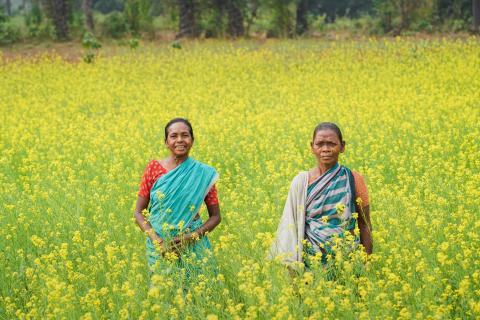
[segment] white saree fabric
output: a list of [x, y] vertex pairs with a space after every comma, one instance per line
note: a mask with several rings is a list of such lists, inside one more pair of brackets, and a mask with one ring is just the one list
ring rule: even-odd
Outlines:
[[283, 263], [289, 265], [298, 262], [303, 263], [302, 252], [303, 254], [303, 242], [305, 235], [305, 207], [308, 183], [308, 171], [302, 171], [292, 181], [281, 219], [277, 230], [276, 237], [269, 251], [269, 258], [279, 260]]

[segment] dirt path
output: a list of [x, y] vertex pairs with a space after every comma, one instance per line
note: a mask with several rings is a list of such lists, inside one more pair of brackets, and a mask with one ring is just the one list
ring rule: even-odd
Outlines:
[[[0, 58], [8, 62], [20, 59], [25, 60], [34, 60], [46, 55], [60, 57], [64, 60], [69, 62], [76, 63], [82, 61], [85, 51], [80, 40], [74, 40], [67, 42], [55, 42], [51, 40], [46, 40], [42, 41], [37, 40], [33, 41], [16, 43], [10, 46], [0, 47]], [[102, 46], [100, 51], [103, 56], [111, 56], [123, 53], [130, 50], [126, 40], [100, 39]], [[157, 37], [152, 41], [141, 41], [141, 46], [147, 46], [160, 47], [170, 45], [174, 38], [175, 33], [169, 34], [167, 33]]]
[[[79, 40], [66, 42], [55, 42], [51, 40], [45, 41], [34, 41], [17, 43], [10, 46], [0, 47], [0, 61], [9, 62], [19, 60], [35, 60], [45, 56], [51, 56], [60, 57], [64, 60], [73, 63], [82, 62], [85, 50]], [[131, 50], [128, 46], [126, 40], [122, 41], [110, 40], [101, 40], [102, 46], [100, 52], [103, 57], [121, 55]], [[411, 36], [404, 36], [401, 38], [422, 41], [422, 40], [449, 39], [465, 40], [473, 36], [467, 33], [459, 33], [457, 34], [418, 34]], [[364, 41], [368, 38], [358, 36], [354, 37], [348, 34], [334, 32], [303, 39], [309, 41], [336, 41], [355, 40]], [[171, 46], [175, 33], [158, 36], [154, 41], [141, 41], [140, 47], [160, 48], [162, 47]], [[192, 40], [181, 40], [185, 44], [192, 43], [216, 41], [227, 41], [229, 40], [207, 39], [196, 39]], [[266, 38], [256, 38], [254, 37], [247, 41], [251, 41], [261, 45], [268, 41]], [[394, 41], [395, 37], [388, 37], [372, 37], [378, 39], [382, 39], [386, 41]], [[476, 37], [480, 42], [480, 35]], [[274, 39], [271, 41], [279, 41]]]
[[31, 43], [25, 44], [23, 43], [15, 44], [9, 47], [0, 48], [4, 61], [14, 61], [19, 59], [34, 60], [45, 55], [61, 56], [65, 60], [71, 62], [76, 62], [80, 61], [83, 54], [83, 49], [80, 43], [72, 42], [61, 43], [47, 42], [42, 43]]

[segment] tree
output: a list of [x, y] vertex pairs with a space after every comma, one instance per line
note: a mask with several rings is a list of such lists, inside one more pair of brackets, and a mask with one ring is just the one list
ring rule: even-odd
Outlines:
[[113, 11], [123, 11], [124, 7], [124, 1], [120, 0], [93, 0], [93, 7], [95, 10], [100, 12], [104, 14], [107, 14]]
[[348, 3], [348, 8], [346, 9], [346, 13], [348, 17], [352, 18], [356, 18], [363, 14], [371, 14], [372, 8], [373, 5], [372, 0], [349, 0]]
[[67, 40], [69, 37], [69, 24], [68, 26], [69, 11], [68, 0], [43, 0], [44, 7], [46, 12], [48, 16], [53, 22], [55, 28], [55, 32], [57, 39], [62, 40]]
[[215, 37], [222, 37], [225, 35], [228, 25], [227, 26], [228, 20], [227, 21], [228, 15], [227, 9], [229, 0], [200, 0], [196, 2], [195, 12], [196, 10], [196, 23], [198, 26], [198, 32], [203, 31], [206, 38]]
[[11, 11], [11, 0], [5, 0], [5, 11], [7, 16], [11, 16], [12, 12]]
[[195, 37], [198, 33], [196, 25], [196, 9], [195, 0], [178, 0], [179, 12], [179, 31], [176, 37], [178, 38], [187, 37]]
[[239, 0], [227, 0], [228, 26], [228, 34], [234, 37], [243, 36], [245, 31], [244, 26], [244, 21], [242, 12], [240, 9]]
[[395, 33], [399, 33], [404, 30], [408, 30], [414, 22], [423, 21], [430, 22], [433, 10], [433, 2], [430, 0], [375, 0], [375, 8], [380, 21], [381, 26], [386, 33], [392, 31]]
[[474, 0], [472, 1], [473, 17], [473, 31], [475, 32], [479, 32], [480, 28], [480, 0]]
[[82, 7], [85, 17], [85, 22], [86, 28], [88, 31], [93, 32], [94, 30], [94, 23], [93, 16], [92, 12], [93, 0], [83, 0]]
[[309, 0], [299, 0], [297, 5], [296, 14], [296, 32], [299, 36], [300, 35], [304, 33], [308, 30], [308, 22], [307, 18], [309, 6]]
[[292, 10], [294, 10], [294, 0], [270, 0], [269, 6], [272, 12], [272, 28], [270, 31], [271, 35], [281, 37], [291, 37], [293, 34], [293, 19], [294, 19]]
[[325, 23], [334, 23], [337, 17], [343, 17], [356, 18], [363, 14], [370, 14], [373, 7], [372, 0], [296, 0], [297, 4], [296, 11], [296, 32], [299, 36], [308, 30], [308, 15], [310, 14], [316, 16], [321, 15], [325, 15]]
[[408, 29], [413, 19], [413, 15], [415, 10], [421, 6], [421, 1], [409, 0], [400, 0], [398, 4], [399, 9], [400, 13], [401, 21], [400, 29], [403, 30]]
[[213, 30], [206, 30], [206, 36], [223, 36], [224, 34], [224, 17], [226, 9], [225, 6], [225, 1], [221, 0], [212, 0], [213, 16]]

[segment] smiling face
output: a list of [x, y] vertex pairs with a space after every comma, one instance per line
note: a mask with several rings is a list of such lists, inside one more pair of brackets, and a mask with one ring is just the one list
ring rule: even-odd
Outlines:
[[177, 122], [170, 125], [167, 129], [167, 137], [165, 143], [167, 147], [170, 151], [173, 156], [177, 157], [182, 157], [187, 156], [193, 144], [193, 139], [189, 127], [185, 123], [181, 122]]
[[318, 164], [329, 168], [336, 164], [338, 161], [339, 154], [344, 152], [345, 142], [340, 140], [339, 136], [333, 130], [329, 129], [324, 129], [317, 131], [311, 145], [312, 153], [316, 156]]

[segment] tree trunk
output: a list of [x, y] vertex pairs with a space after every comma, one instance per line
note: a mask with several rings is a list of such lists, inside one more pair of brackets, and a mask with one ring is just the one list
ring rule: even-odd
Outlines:
[[406, 30], [408, 27], [408, 13], [406, 7], [405, 1], [404, 0], [400, 0], [400, 14], [401, 20], [400, 27], [400, 31]]
[[195, 37], [197, 34], [195, 16], [195, 0], [178, 0], [179, 9], [180, 13], [179, 22], [179, 31], [176, 37], [178, 38], [187, 37]]
[[216, 10], [215, 15], [215, 26], [217, 34], [218, 37], [218, 35], [222, 35], [223, 37], [224, 28], [224, 24], [223, 20], [224, 16], [225, 8], [223, 0], [214, 0], [214, 5]]
[[92, 11], [93, 0], [83, 0], [83, 4], [82, 5], [85, 17], [85, 25], [87, 30], [91, 32], [95, 31], [94, 30], [94, 23]]
[[205, 37], [209, 38], [212, 37], [223, 37], [225, 33], [225, 26], [224, 19], [226, 6], [223, 0], [212, 0], [210, 3], [212, 7], [211, 9], [212, 11], [211, 16], [212, 14], [213, 25], [207, 27], [205, 31]]
[[5, 5], [6, 14], [7, 16], [11, 16], [11, 0], [6, 0]]
[[297, 6], [296, 13], [296, 31], [297, 35], [301, 35], [305, 33], [308, 29], [308, 23], [307, 19], [308, 9], [308, 0], [300, 0]]
[[245, 31], [244, 26], [244, 22], [243, 15], [239, 7], [237, 0], [227, 0], [228, 23], [228, 33], [233, 37], [243, 36]]
[[249, 6], [248, 14], [246, 15], [246, 19], [247, 23], [245, 33], [245, 34], [248, 38], [250, 34], [251, 25], [252, 26], [255, 20], [256, 18], [257, 20], [257, 13], [259, 5], [258, 1], [251, 1], [251, 2]]
[[292, 0], [273, 0], [272, 3], [273, 30], [272, 31], [271, 36], [284, 37], [292, 37], [294, 34], [294, 27], [293, 14], [290, 10], [289, 6]]
[[66, 40], [69, 38], [69, 34], [68, 15], [69, 11], [68, 4], [68, 0], [44, 0], [43, 3], [45, 7], [45, 11], [46, 11], [49, 17], [53, 22], [55, 29], [55, 33], [58, 40]]
[[326, 8], [325, 9], [325, 22], [328, 23], [335, 23], [336, 17], [336, 13], [337, 9], [336, 4], [332, 3]]
[[479, 32], [480, 30], [480, 0], [474, 0], [472, 1], [473, 11], [473, 31], [475, 32]]
[[69, 38], [68, 12], [68, 4], [67, 0], [53, 0], [54, 8], [54, 21], [57, 37], [57, 38], [61, 40], [65, 40]]

